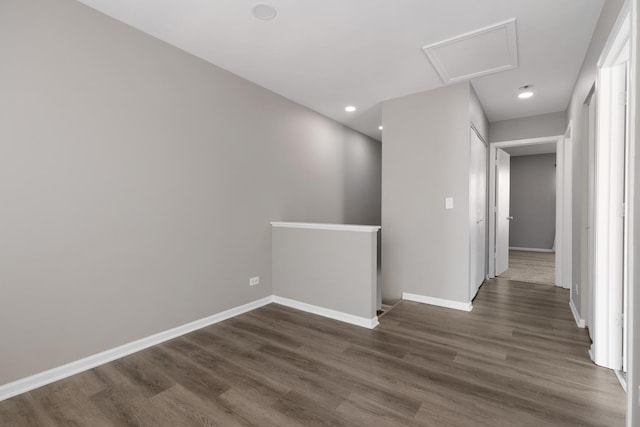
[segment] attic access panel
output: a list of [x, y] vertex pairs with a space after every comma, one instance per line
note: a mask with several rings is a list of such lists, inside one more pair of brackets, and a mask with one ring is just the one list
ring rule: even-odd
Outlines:
[[423, 51], [429, 59], [445, 84], [449, 84], [467, 80], [472, 78], [518, 67], [518, 59], [516, 29], [516, 18], [512, 19], [423, 47]]

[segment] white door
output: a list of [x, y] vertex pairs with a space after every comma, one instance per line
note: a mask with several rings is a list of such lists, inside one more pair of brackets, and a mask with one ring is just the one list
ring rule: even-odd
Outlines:
[[626, 341], [624, 331], [626, 320], [624, 315], [626, 295], [626, 269], [627, 263], [626, 242], [625, 194], [627, 190], [625, 158], [627, 123], [627, 112], [625, 104], [626, 72], [626, 64], [622, 63], [600, 69], [597, 117], [596, 162], [595, 249], [594, 316], [593, 359], [596, 364], [615, 370], [625, 369]]
[[509, 214], [510, 208], [510, 155], [501, 149], [496, 149], [496, 228], [495, 269], [495, 275], [497, 276], [503, 273], [508, 269], [509, 255], [509, 221], [512, 219]]
[[486, 277], [486, 226], [487, 188], [486, 180], [487, 164], [486, 146], [473, 129], [471, 129], [470, 136], [470, 175], [469, 190], [470, 198], [469, 202], [470, 244], [470, 292], [471, 298], [473, 298]]

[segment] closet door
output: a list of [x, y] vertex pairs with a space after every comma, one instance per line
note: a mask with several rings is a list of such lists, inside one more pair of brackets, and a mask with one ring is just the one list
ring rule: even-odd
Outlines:
[[487, 223], [486, 219], [487, 201], [487, 147], [477, 134], [473, 128], [471, 128], [470, 135], [470, 178], [469, 189], [470, 257], [470, 297], [474, 297], [486, 276], [486, 249]]

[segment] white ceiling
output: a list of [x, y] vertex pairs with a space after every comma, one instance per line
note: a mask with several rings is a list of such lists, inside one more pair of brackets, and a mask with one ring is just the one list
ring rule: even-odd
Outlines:
[[[442, 81], [423, 52], [422, 47], [513, 18], [517, 19], [518, 68], [471, 79], [490, 122], [565, 110], [604, 0], [258, 0], [276, 7], [279, 15], [272, 21], [261, 21], [252, 16], [251, 9], [258, 1], [242, 0], [78, 0], [89, 6], [375, 138], [380, 139], [381, 101], [442, 86]], [[524, 102], [516, 98], [518, 88], [527, 84], [534, 84], [535, 96]], [[359, 109], [352, 114], [344, 111], [345, 105], [355, 105]]]

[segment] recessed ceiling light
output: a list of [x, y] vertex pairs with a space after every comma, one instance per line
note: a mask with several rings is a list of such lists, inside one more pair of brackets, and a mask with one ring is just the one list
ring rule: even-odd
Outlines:
[[381, 124], [378, 128], [379, 130], [383, 130], [383, 126]]
[[258, 3], [253, 6], [252, 11], [253, 16], [258, 19], [263, 20], [270, 20], [274, 19], [277, 15], [277, 10], [272, 6], [268, 4], [262, 3]]
[[522, 99], [526, 99], [531, 97], [535, 94], [530, 89], [534, 86], [532, 85], [526, 85], [519, 88], [520, 93], [518, 94], [518, 98]]
[[351, 106], [346, 106], [345, 109], [346, 112], [352, 112], [356, 111], [356, 108], [357, 107], [349, 105]]

